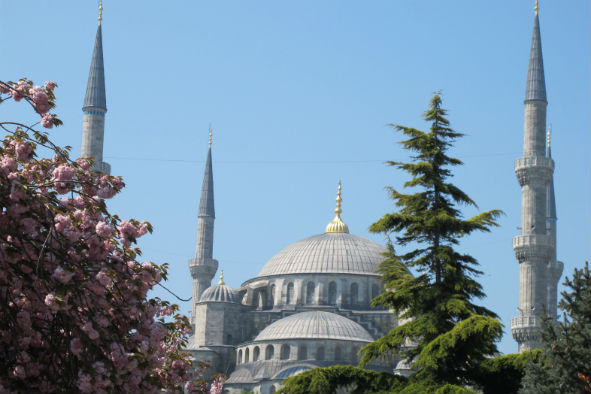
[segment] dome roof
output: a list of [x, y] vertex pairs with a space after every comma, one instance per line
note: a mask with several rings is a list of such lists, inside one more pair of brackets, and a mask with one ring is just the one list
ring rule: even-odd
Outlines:
[[238, 296], [236, 292], [230, 287], [224, 284], [217, 284], [219, 285], [212, 286], [206, 289], [199, 298], [199, 302], [218, 302], [239, 303]]
[[362, 237], [347, 233], [326, 233], [307, 238], [297, 242], [285, 248], [268, 261], [262, 268], [257, 277], [276, 275], [310, 273], [337, 273], [374, 274], [380, 262], [384, 260], [382, 253], [387, 250], [381, 245]]
[[334, 339], [369, 342], [374, 340], [370, 334], [359, 324], [342, 316], [333, 313], [321, 311], [311, 311], [298, 313], [279, 320], [273, 323], [261, 331], [255, 339], [257, 341], [287, 339]]

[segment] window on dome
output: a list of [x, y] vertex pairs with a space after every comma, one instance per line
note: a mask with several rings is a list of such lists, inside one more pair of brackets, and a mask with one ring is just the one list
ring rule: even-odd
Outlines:
[[323, 345], [319, 345], [317, 348], [316, 353], [316, 360], [321, 361], [323, 361], [325, 358], [325, 349]]
[[380, 292], [379, 287], [377, 284], [373, 284], [372, 287], [372, 299], [377, 297], [378, 296]]
[[328, 290], [328, 304], [331, 305], [336, 305], [337, 297], [337, 287], [336, 282], [332, 281], [329, 283]]
[[302, 344], [298, 346], [298, 352], [297, 359], [300, 360], [306, 360], [308, 359], [307, 350], [307, 346]]
[[257, 345], [253, 350], [253, 362], [256, 361], [258, 361], [260, 354], [260, 349]]
[[239, 350], [238, 352], [237, 363], [240, 364], [242, 363], [242, 350]]
[[245, 351], [245, 355], [244, 362], [247, 363], [249, 362], [249, 348], [246, 348]]
[[275, 287], [275, 286], [274, 284], [270, 286], [269, 293], [269, 304], [271, 308], [274, 306]]
[[315, 284], [312, 282], [308, 282], [307, 286], [306, 287], [306, 304], [313, 304], [314, 292], [315, 288]]
[[265, 354], [265, 359], [268, 360], [272, 359], [274, 354], [274, 347], [273, 345], [269, 345], [266, 347]]
[[282, 360], [288, 360], [290, 357], [290, 346], [286, 344], [281, 345], [280, 358]]
[[290, 305], [291, 304], [295, 303], [294, 290], [294, 285], [291, 281], [287, 286], [286, 304]]
[[358, 284], [356, 283], [352, 283], [351, 286], [351, 290], [350, 294], [351, 298], [351, 305], [358, 305], [359, 301], [359, 293]]

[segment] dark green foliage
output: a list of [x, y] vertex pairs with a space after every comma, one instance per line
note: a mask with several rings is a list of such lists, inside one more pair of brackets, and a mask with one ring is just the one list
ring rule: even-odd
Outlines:
[[473, 379], [482, 390], [484, 394], [513, 394], [518, 392], [525, 372], [526, 365], [530, 362], [535, 362], [539, 360], [541, 356], [541, 350], [527, 351], [517, 354], [510, 354], [488, 359], [481, 363], [476, 370]]
[[543, 318], [541, 331], [542, 349], [541, 361], [529, 363], [526, 368], [526, 373], [523, 380], [522, 394], [570, 393], [574, 394], [591, 392], [590, 382], [591, 378], [591, 274], [588, 261], [582, 269], [575, 269], [572, 280], [566, 277], [564, 284], [569, 290], [561, 292], [562, 298], [558, 306], [563, 312], [563, 321], [553, 321], [548, 318]]
[[[421, 370], [417, 375], [420, 380], [433, 382], [437, 385], [462, 385], [472, 383], [470, 376], [484, 358], [497, 352], [495, 343], [502, 336], [502, 326], [495, 313], [471, 301], [484, 296], [481, 285], [473, 278], [482, 273], [476, 268], [478, 263], [472, 256], [459, 253], [455, 248], [460, 238], [475, 231], [486, 231], [497, 225], [495, 220], [503, 212], [496, 210], [481, 213], [469, 219], [463, 218], [458, 206], [476, 206], [475, 202], [461, 190], [449, 181], [451, 174], [450, 167], [462, 164], [461, 160], [447, 156], [447, 151], [462, 134], [452, 131], [438, 95], [434, 95], [423, 118], [432, 124], [429, 132], [398, 125], [392, 126], [408, 138], [400, 143], [413, 154], [410, 163], [394, 162], [388, 163], [409, 173], [412, 178], [403, 185], [415, 193], [405, 194], [391, 187], [387, 188], [398, 211], [385, 215], [370, 227], [370, 231], [383, 233], [389, 237], [395, 234], [397, 246], [413, 248], [398, 255], [391, 243], [386, 258], [379, 268], [386, 289], [391, 289], [373, 300], [374, 306], [385, 306], [397, 312], [406, 321], [381, 338], [363, 348], [362, 365], [378, 357], [387, 357], [393, 352], [413, 361], [413, 367]], [[408, 346], [409, 341], [417, 346]], [[417, 276], [410, 275], [412, 269]]]
[[339, 386], [354, 384], [354, 389], [351, 394], [379, 393], [388, 392], [394, 388], [401, 387], [406, 383], [406, 378], [385, 372], [377, 372], [350, 365], [337, 365], [325, 368], [317, 368], [303, 372], [287, 379], [283, 382], [283, 387], [277, 392], [283, 394], [329, 394], [334, 393]]

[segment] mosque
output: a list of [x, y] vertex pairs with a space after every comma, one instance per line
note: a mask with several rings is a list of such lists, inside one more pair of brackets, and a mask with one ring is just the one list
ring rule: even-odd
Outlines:
[[[214, 223], [215, 219], [211, 132], [199, 207], [195, 258], [189, 259], [189, 268], [193, 281], [192, 312], [191, 320], [193, 331], [187, 348], [197, 360], [209, 362], [213, 371], [229, 375], [224, 392], [240, 393], [244, 390], [265, 394], [274, 392], [284, 379], [309, 369], [339, 364], [358, 364], [360, 347], [382, 336], [399, 323], [392, 311], [370, 307], [371, 300], [382, 292], [380, 277], [375, 272], [383, 258], [384, 247], [365, 238], [352, 234], [341, 217], [341, 186], [339, 182], [334, 218], [321, 233], [296, 242], [280, 251], [263, 266], [256, 277], [245, 280], [239, 288], [232, 288], [224, 283], [222, 271], [218, 284], [210, 285], [218, 269], [218, 261], [213, 258]], [[539, 316], [544, 312], [556, 316], [556, 286], [562, 271], [562, 263], [556, 260], [556, 213], [553, 182], [554, 163], [546, 137], [546, 108], [547, 104], [537, 3], [525, 96], [524, 156], [515, 161], [516, 174], [522, 189], [522, 234], [514, 238], [513, 247], [520, 266], [520, 282], [519, 315], [511, 320], [511, 329], [520, 351], [538, 347]], [[109, 174], [110, 166], [103, 161], [104, 120], [107, 113], [102, 46], [101, 15], [99, 21], [83, 110], [84, 114], [81, 157], [95, 157], [95, 169]], [[410, 372], [404, 361], [393, 357], [388, 361], [376, 361], [368, 368], [406, 374]], [[323, 229], [309, 229], [313, 233]]]

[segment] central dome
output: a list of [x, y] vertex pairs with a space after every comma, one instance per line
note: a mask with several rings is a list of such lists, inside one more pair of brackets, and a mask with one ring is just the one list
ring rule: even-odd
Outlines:
[[327, 233], [307, 238], [288, 246], [277, 254], [266, 263], [257, 276], [262, 277], [276, 275], [311, 273], [340, 273], [363, 274], [374, 274], [380, 262], [384, 260], [383, 253], [387, 250], [379, 244], [362, 237], [347, 233]]
[[298, 313], [279, 320], [273, 323], [260, 332], [254, 341], [293, 339], [333, 339], [370, 342], [374, 340], [370, 334], [359, 324], [342, 316], [333, 313], [321, 311], [311, 311]]

